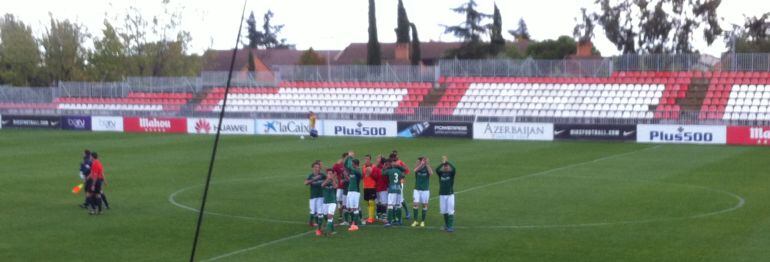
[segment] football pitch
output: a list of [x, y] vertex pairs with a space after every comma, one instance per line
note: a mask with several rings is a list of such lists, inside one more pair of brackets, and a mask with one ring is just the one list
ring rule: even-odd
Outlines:
[[[236, 261], [665, 261], [767, 261], [770, 257], [770, 148], [717, 146], [661, 145], [600, 142], [518, 142], [445, 139], [389, 139], [323, 138], [313, 141], [290, 137], [224, 136], [220, 144], [197, 254], [197, 260]], [[124, 134], [0, 129], [0, 261], [183, 261], [188, 259], [214, 136]], [[366, 226], [351, 234], [340, 226], [333, 237], [316, 237], [307, 223], [309, 190], [303, 183], [313, 160], [321, 160], [329, 167], [346, 150], [354, 150], [358, 155], [386, 153], [398, 148], [401, 158], [413, 168], [417, 156], [428, 156], [435, 166], [445, 154], [456, 166], [456, 233], [441, 232], [442, 218], [438, 211], [438, 180], [431, 179], [431, 206], [426, 228]], [[108, 183], [105, 190], [113, 209], [95, 217], [78, 207], [84, 196], [71, 194], [70, 189], [79, 182], [77, 170], [83, 149], [99, 151]], [[411, 209], [413, 178], [408, 176], [405, 197]]]

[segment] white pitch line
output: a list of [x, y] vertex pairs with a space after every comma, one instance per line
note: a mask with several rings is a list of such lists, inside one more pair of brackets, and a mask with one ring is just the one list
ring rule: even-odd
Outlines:
[[[266, 222], [278, 223], [287, 224], [304, 224], [304, 222], [296, 221], [282, 220], [263, 218], [244, 216], [226, 214], [209, 211], [206, 211], [203, 213], [211, 215], [226, 217], [241, 219], [254, 220]], [[197, 185], [181, 189], [169, 195], [168, 200], [171, 204], [180, 208], [188, 210], [194, 212], [199, 212], [199, 209], [195, 208], [179, 203], [175, 199], [176, 195], [180, 193], [197, 187], [201, 187], [203, 185]], [[271, 176], [269, 177], [263, 177], [255, 179], [236, 179], [216, 182], [212, 182], [212, 184], [217, 183], [221, 183], [239, 181], [256, 181], [275, 178], [281, 178], [289, 176]]]
[[[647, 150], [656, 149], [660, 147], [660, 145], [656, 145], [658, 146], [649, 147], [642, 149], [624, 153], [613, 155], [608, 156], [596, 159], [555, 168], [548, 170], [521, 176], [511, 178], [502, 180], [495, 182], [473, 187], [459, 191], [455, 192], [454, 194], [464, 193], [496, 185], [510, 182], [524, 179], [546, 175], [555, 172], [580, 166], [587, 164], [599, 162], [604, 161], [615, 158], [633, 154]], [[438, 196], [430, 198], [434, 200], [439, 198]]]
[[275, 240], [267, 242], [251, 247], [238, 250], [228, 253], [211, 258], [202, 261], [213, 261], [225, 258], [242, 253], [247, 252], [264, 247], [275, 244], [304, 236], [309, 234], [314, 231], [309, 231], [302, 233], [298, 234]]

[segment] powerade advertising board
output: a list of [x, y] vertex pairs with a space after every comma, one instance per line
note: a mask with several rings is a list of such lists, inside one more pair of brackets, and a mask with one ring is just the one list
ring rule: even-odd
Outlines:
[[444, 137], [467, 138], [473, 138], [473, 123], [447, 122], [398, 122], [398, 136], [406, 138], [421, 137]]
[[637, 125], [637, 142], [642, 143], [664, 143], [687, 144], [726, 144], [726, 126], [689, 125], [643, 125]]
[[556, 124], [554, 127], [554, 138], [561, 140], [614, 140], [618, 141], [631, 140], [636, 140], [636, 125], [590, 125], [568, 124]]

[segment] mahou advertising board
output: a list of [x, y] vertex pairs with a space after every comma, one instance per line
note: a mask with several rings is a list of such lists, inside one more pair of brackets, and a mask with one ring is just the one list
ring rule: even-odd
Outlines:
[[732, 145], [749, 145], [770, 146], [770, 127], [762, 127], [740, 126], [729, 126], [727, 129], [727, 144]]
[[141, 117], [124, 117], [123, 125], [125, 132], [136, 133], [187, 133], [187, 120], [184, 118]]

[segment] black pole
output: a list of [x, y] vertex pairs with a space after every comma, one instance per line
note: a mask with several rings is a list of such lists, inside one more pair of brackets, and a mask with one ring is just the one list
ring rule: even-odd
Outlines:
[[206, 204], [209, 187], [217, 152], [221, 131], [221, 129], [227, 103], [229, 91], [231, 86], [231, 81], [238, 49], [238, 45], [240, 41], [247, 1], [249, 0], [244, 0], [244, 3], [235, 46], [233, 52], [226, 85], [224, 98], [221, 110], [220, 111], [215, 139], [207, 175], [205, 185], [197, 222], [192, 249], [190, 257], [190, 262], [194, 262], [201, 227], [203, 220], [205, 206]]

